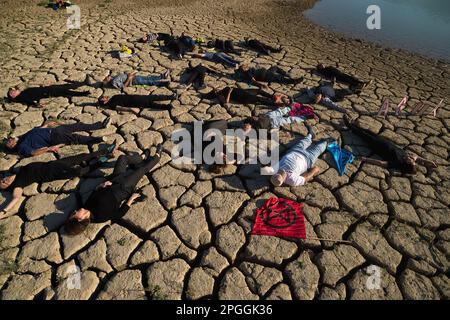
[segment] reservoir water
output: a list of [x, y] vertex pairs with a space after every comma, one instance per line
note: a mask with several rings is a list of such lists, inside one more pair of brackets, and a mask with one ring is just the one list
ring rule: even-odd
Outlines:
[[[305, 16], [313, 22], [349, 36], [378, 43], [388, 47], [403, 49], [430, 57], [436, 58], [450, 62], [450, 0], [319, 0], [312, 9], [305, 11]], [[380, 29], [370, 30], [367, 26], [367, 20], [372, 15], [366, 12], [370, 5], [377, 5], [380, 10]]]

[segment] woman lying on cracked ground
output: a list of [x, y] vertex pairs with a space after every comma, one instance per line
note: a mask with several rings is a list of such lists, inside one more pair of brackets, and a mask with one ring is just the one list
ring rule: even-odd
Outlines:
[[116, 147], [115, 143], [96, 152], [80, 154], [48, 162], [34, 162], [19, 168], [17, 172], [6, 173], [0, 181], [0, 190], [12, 191], [12, 199], [0, 213], [0, 219], [13, 215], [12, 209], [20, 199], [23, 193], [24, 188], [34, 183], [43, 183], [63, 179], [71, 179], [75, 177], [83, 177], [98, 168], [104, 163], [114, 154]]
[[212, 89], [209, 93], [201, 94], [201, 98], [210, 100], [217, 99], [222, 106], [226, 106], [230, 103], [247, 104], [260, 104], [270, 106], [275, 106], [283, 104], [283, 102], [280, 95], [276, 94], [270, 94], [260, 89], [251, 89], [233, 88], [228, 86], [220, 90]]
[[351, 131], [365, 142], [373, 152], [380, 156], [384, 160], [380, 160], [359, 156], [358, 158], [362, 161], [373, 164], [399, 172], [403, 174], [416, 174], [418, 169], [418, 165], [424, 166], [429, 170], [437, 168], [436, 163], [405, 151], [390, 141], [366, 129], [359, 127], [353, 119], [352, 121], [348, 115], [344, 115], [344, 123]]
[[[162, 147], [161, 144], [156, 147], [155, 156], [151, 157], [149, 148], [145, 150], [142, 156], [136, 153], [127, 155], [121, 155], [116, 162], [113, 173], [109, 176], [105, 182], [101, 184], [94, 190], [85, 203], [81, 205], [79, 209], [75, 210], [65, 223], [65, 230], [68, 235], [76, 235], [82, 233], [86, 228], [90, 222], [99, 223], [120, 218], [126, 214], [132, 204], [136, 201], [143, 201], [146, 197], [135, 192], [136, 186], [142, 177], [149, 172], [157, 165], [161, 157]], [[128, 167], [133, 169], [127, 172]]]

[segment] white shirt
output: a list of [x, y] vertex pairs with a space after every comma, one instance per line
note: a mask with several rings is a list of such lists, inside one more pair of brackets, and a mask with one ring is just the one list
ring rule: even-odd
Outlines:
[[263, 168], [264, 172], [272, 175], [276, 173], [280, 170], [284, 170], [287, 175], [286, 179], [284, 183], [291, 186], [300, 186], [305, 184], [305, 178], [301, 175], [308, 170], [306, 160], [304, 156], [294, 152], [292, 152], [285, 155], [280, 161], [280, 162], [272, 167], [267, 167]]

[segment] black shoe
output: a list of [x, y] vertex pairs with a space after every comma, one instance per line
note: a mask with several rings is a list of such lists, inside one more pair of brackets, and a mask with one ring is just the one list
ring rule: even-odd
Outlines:
[[104, 128], [107, 128], [111, 125], [112, 121], [111, 117], [107, 117], [103, 122], [102, 124]]
[[348, 127], [350, 129], [352, 122], [353, 122], [347, 114], [346, 113], [343, 117], [343, 121], [346, 127]]
[[150, 149], [145, 149], [143, 153], [144, 157], [144, 160], [148, 160], [149, 159], [151, 154]]
[[156, 150], [155, 155], [160, 157], [162, 152], [163, 146], [162, 148], [162, 144], [158, 144], [156, 147]]
[[305, 124], [306, 129], [307, 127], [308, 134], [309, 134], [312, 136], [312, 140], [314, 140], [316, 136], [314, 129], [311, 125], [307, 124]]

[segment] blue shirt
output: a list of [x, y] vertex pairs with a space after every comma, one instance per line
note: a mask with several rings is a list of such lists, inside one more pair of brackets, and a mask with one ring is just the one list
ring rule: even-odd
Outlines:
[[125, 83], [128, 78], [128, 75], [124, 73], [121, 73], [113, 78], [111, 83], [113, 87], [118, 88], [116, 89], [121, 89], [123, 88]]
[[35, 128], [20, 137], [18, 141], [18, 153], [23, 156], [31, 156], [33, 151], [41, 148], [50, 146], [51, 144], [50, 138], [51, 132], [51, 128]]

